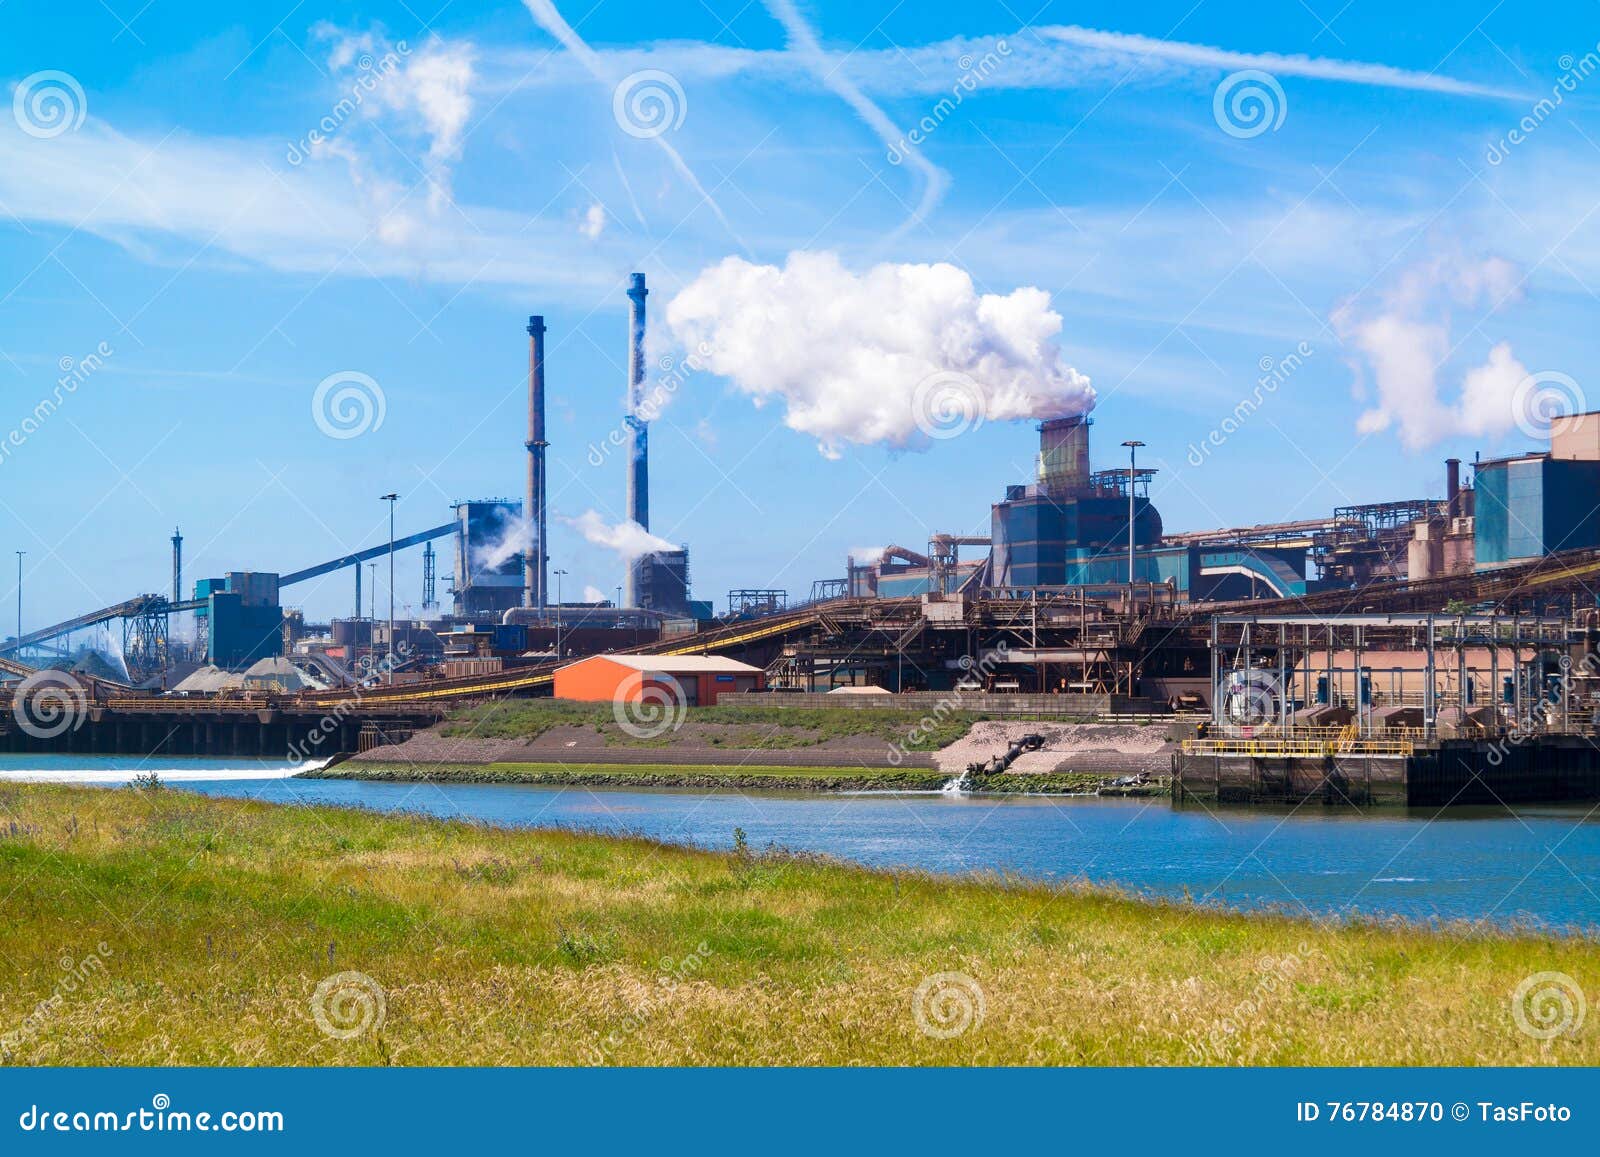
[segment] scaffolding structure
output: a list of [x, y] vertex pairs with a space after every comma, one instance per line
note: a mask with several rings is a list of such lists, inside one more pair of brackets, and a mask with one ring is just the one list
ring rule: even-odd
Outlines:
[[1375, 745], [1407, 745], [1453, 737], [1572, 732], [1575, 722], [1587, 727], [1594, 708], [1594, 655], [1568, 619], [1549, 615], [1428, 614], [1220, 615], [1211, 617], [1212, 716], [1207, 743], [1247, 747], [1250, 754], [1302, 754], [1301, 747], [1317, 747], [1325, 754], [1341, 750], [1373, 750]]

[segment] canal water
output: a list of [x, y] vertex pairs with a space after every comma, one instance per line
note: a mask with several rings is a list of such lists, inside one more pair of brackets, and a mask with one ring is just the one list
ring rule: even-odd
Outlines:
[[[314, 803], [420, 813], [511, 826], [559, 827], [641, 835], [681, 844], [727, 849], [741, 828], [750, 846], [822, 853], [882, 868], [908, 867], [943, 873], [1005, 873], [1044, 881], [1085, 880], [1147, 895], [1303, 914], [1401, 918], [1417, 922], [1465, 921], [1600, 933], [1600, 817], [1584, 806], [1335, 813], [1310, 804], [1293, 811], [1179, 808], [1161, 800], [955, 795], [936, 792], [814, 795], [673, 790], [559, 789], [518, 785], [446, 785], [294, 779], [292, 765], [245, 761], [172, 761], [154, 771], [179, 789], [288, 804]], [[131, 759], [0, 757], [0, 781], [28, 777], [112, 784], [151, 768]]]

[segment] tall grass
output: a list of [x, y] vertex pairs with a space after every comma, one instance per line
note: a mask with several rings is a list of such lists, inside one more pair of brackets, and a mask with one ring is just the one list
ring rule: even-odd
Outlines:
[[833, 739], [864, 738], [887, 744], [895, 743], [911, 751], [935, 751], [966, 734], [978, 716], [970, 712], [951, 712], [939, 718], [894, 709], [802, 708], [721, 703], [689, 710], [683, 722], [694, 725], [691, 734], [676, 730], [660, 736], [639, 739], [617, 726], [612, 705], [545, 699], [507, 700], [461, 708], [441, 728], [445, 736], [533, 739], [560, 725], [592, 728], [610, 744], [641, 747], [666, 746], [688, 740], [733, 748], [797, 748], [817, 745]]
[[[1097, 890], [868, 872], [809, 857], [786, 857], [747, 846], [723, 855], [569, 831], [511, 831], [371, 812], [207, 799], [186, 793], [9, 785], [0, 789], [0, 1017], [6, 1060], [36, 1064], [1122, 1064], [1528, 1064], [1600, 1062], [1600, 1034], [1592, 1017], [1575, 1033], [1540, 1042], [1517, 1028], [1509, 996], [1530, 973], [1563, 972], [1593, 996], [1600, 987], [1600, 947], [1591, 942], [1369, 926], [1330, 928], [1299, 920], [1151, 904]], [[329, 1033], [333, 1029], [359, 1017], [348, 1039]]]

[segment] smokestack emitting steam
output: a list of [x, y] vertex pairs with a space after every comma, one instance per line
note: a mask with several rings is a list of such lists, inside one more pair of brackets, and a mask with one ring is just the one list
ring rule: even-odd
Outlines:
[[524, 556], [525, 583], [524, 606], [544, 609], [547, 605], [547, 541], [545, 399], [544, 370], [544, 336], [546, 329], [542, 316], [529, 317], [528, 436], [525, 444], [528, 454], [527, 490], [524, 511], [531, 532]]
[[[649, 526], [647, 425], [642, 413], [645, 374], [644, 347], [646, 324], [646, 299], [648, 292], [643, 273], [632, 273], [628, 296], [631, 301], [629, 337], [629, 375], [626, 423], [632, 433], [632, 451], [627, 480], [627, 509], [629, 519], [647, 532]], [[638, 607], [638, 569], [634, 563], [629, 563], [624, 576], [623, 606]]]
[[1088, 413], [1096, 399], [1089, 380], [1068, 363], [1061, 348], [1062, 319], [1044, 290], [1024, 286], [1004, 295], [980, 292], [966, 272], [948, 264], [880, 264], [859, 273], [847, 268], [835, 254], [796, 252], [782, 266], [754, 264], [734, 256], [704, 270], [666, 304], [665, 320], [677, 345], [705, 351], [703, 365], [759, 404], [779, 402], [788, 427], [814, 437], [824, 455], [838, 458], [847, 444], [922, 449], [990, 422], [1065, 418]]

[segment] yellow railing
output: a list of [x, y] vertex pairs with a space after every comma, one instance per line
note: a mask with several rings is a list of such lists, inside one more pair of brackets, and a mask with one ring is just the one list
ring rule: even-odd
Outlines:
[[1410, 756], [1415, 748], [1411, 739], [1367, 737], [1332, 740], [1290, 735], [1272, 737], [1195, 739], [1182, 741], [1182, 752], [1187, 755], [1237, 755], [1267, 757], [1294, 757], [1317, 758], [1333, 755], [1367, 755]]

